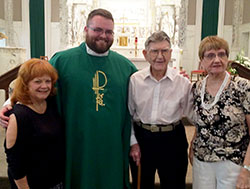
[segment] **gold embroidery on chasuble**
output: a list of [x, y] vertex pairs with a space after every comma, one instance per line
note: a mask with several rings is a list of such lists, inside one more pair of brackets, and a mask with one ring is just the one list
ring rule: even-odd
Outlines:
[[[96, 96], [96, 111], [98, 111], [99, 106], [105, 106], [104, 102], [103, 101], [104, 93], [101, 93], [101, 91], [104, 91], [104, 88], [107, 84], [107, 78], [105, 73], [99, 70], [97, 71], [96, 71], [94, 76], [93, 79], [93, 85], [92, 89], [94, 92]], [[104, 78], [104, 82], [100, 83], [100, 79], [98, 78], [102, 77]]]

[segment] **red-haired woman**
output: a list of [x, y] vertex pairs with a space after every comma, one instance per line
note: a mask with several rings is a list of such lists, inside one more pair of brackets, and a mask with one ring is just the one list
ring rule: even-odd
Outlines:
[[13, 108], [10, 112], [9, 124], [6, 133], [5, 149], [7, 157], [8, 167], [8, 173], [12, 188], [31, 188], [38, 189], [63, 188], [64, 164], [64, 128], [57, 110], [56, 104], [52, 97], [56, 91], [54, 85], [58, 77], [56, 70], [46, 61], [38, 59], [30, 59], [21, 66], [16, 80], [11, 102]]

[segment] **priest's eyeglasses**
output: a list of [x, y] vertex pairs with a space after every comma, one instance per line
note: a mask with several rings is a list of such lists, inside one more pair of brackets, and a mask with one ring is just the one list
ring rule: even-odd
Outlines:
[[149, 50], [149, 53], [152, 58], [156, 58], [159, 54], [160, 52], [162, 56], [166, 57], [168, 54], [170, 50], [171, 49], [166, 48], [168, 49], [153, 49]]
[[102, 35], [104, 32], [106, 36], [113, 36], [114, 35], [114, 31], [112, 30], [105, 30], [101, 28], [97, 27], [95, 28], [88, 26], [86, 26], [97, 34], [100, 35]]
[[226, 59], [227, 58], [227, 54], [224, 52], [220, 52], [216, 54], [214, 53], [210, 53], [206, 55], [204, 55], [204, 57], [207, 61], [211, 61], [215, 59], [217, 55], [220, 59]]

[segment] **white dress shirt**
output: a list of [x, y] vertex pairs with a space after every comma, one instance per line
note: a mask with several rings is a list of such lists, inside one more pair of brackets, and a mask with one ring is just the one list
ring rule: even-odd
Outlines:
[[[190, 117], [192, 113], [192, 109], [193, 101], [191, 90], [192, 85], [188, 79], [179, 74], [179, 71], [168, 66], [165, 76], [161, 80], [157, 81], [152, 75], [150, 71], [150, 67], [148, 67], [135, 73], [131, 76], [129, 86], [129, 95], [128, 104], [130, 113], [134, 121], [140, 121], [146, 124], [162, 124], [167, 125], [181, 120], [184, 115]], [[137, 141], [134, 135], [134, 130], [132, 126], [131, 137], [131, 145], [136, 144]]]

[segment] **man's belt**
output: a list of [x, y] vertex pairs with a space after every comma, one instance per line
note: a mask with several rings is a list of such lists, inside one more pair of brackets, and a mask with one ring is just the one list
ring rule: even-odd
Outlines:
[[177, 122], [170, 124], [166, 125], [156, 124], [145, 124], [141, 122], [135, 122], [137, 126], [141, 127], [152, 132], [164, 132], [173, 131], [176, 127], [177, 126], [182, 122], [178, 121]]

